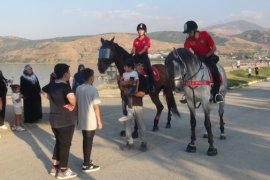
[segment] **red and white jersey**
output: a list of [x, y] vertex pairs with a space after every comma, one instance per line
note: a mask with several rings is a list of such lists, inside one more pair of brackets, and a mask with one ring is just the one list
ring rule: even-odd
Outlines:
[[215, 44], [213, 40], [209, 34], [205, 31], [198, 31], [199, 33], [199, 37], [197, 38], [192, 37], [188, 37], [185, 42], [184, 46], [186, 49], [190, 49], [191, 48], [197, 56], [206, 56], [212, 49]]
[[135, 40], [134, 38], [133, 45], [135, 48], [135, 54], [137, 54], [141, 51], [142, 51], [144, 47], [147, 47], [147, 50], [144, 52], [148, 54], [148, 48], [150, 48], [150, 38], [148, 36], [144, 36], [143, 40], [142, 38], [141, 40], [138, 36]]

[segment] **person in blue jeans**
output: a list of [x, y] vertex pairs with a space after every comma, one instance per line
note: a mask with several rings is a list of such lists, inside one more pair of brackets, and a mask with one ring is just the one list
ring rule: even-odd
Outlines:
[[118, 119], [120, 122], [130, 118], [130, 116], [131, 118], [133, 113], [132, 104], [132, 96], [138, 91], [139, 83], [139, 77], [137, 71], [134, 70], [134, 65], [132, 60], [130, 59], [125, 61], [124, 68], [125, 72], [123, 74], [122, 80], [120, 83], [121, 88], [124, 92], [122, 99], [124, 103], [124, 105], [125, 109], [127, 105], [127, 112], [125, 112], [123, 117]]

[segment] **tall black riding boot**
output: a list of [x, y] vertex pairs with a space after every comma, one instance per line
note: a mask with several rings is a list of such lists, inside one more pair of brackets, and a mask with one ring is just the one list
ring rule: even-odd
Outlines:
[[219, 93], [219, 85], [215, 85], [215, 83], [213, 87], [211, 90], [212, 97], [211, 100], [213, 100], [214, 103], [220, 103], [224, 101], [224, 100], [223, 96]]

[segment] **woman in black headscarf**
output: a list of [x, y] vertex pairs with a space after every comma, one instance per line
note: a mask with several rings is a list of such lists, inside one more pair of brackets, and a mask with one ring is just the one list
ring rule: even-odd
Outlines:
[[41, 98], [40, 94], [41, 90], [39, 82], [37, 77], [33, 72], [32, 68], [29, 64], [24, 67], [24, 71], [23, 74], [20, 79], [21, 93], [23, 95], [24, 105], [24, 122], [27, 123], [33, 123], [38, 121], [38, 120], [42, 119], [42, 115]]
[[7, 87], [8, 81], [3, 75], [1, 70], [0, 73], [0, 97], [1, 101], [0, 116], [0, 129], [7, 129], [6, 125], [4, 123], [5, 116], [6, 104], [6, 99], [7, 89], [8, 91]]

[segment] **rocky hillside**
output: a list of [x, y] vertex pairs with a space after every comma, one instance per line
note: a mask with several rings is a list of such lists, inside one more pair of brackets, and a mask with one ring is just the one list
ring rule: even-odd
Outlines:
[[[78, 61], [92, 61], [96, 64], [98, 49], [101, 46], [100, 39], [102, 37], [106, 39], [110, 39], [115, 36], [115, 40], [120, 46], [124, 47], [127, 51], [131, 51], [133, 39], [137, 36], [132, 34], [111, 33], [107, 34], [92, 36], [85, 36], [71, 37], [59, 38], [44, 40], [33, 40], [17, 39], [5, 37], [0, 38], [0, 62], [4, 63], [21, 62], [25, 62], [50, 63], [59, 61], [63, 62]], [[151, 45], [150, 53], [156, 53], [162, 51], [170, 51], [173, 47], [177, 47], [180, 45], [175, 43], [156, 41], [158, 40], [152, 40]]]
[[246, 31], [253, 30], [257, 30], [262, 31], [267, 29], [265, 28], [260, 26], [254, 23], [249, 22], [244, 20], [238, 20], [240, 21], [235, 21], [227, 23], [210, 26], [203, 29], [205, 29], [212, 32], [220, 34], [229, 35], [233, 35], [242, 33]]
[[265, 44], [270, 45], [270, 30], [266, 31], [250, 30], [252, 31], [247, 31], [243, 33], [233, 36], [236, 37], [249, 41], [261, 44]]
[[[100, 41], [101, 36], [105, 39], [110, 39], [115, 36], [115, 42], [126, 49], [129, 53], [131, 49], [133, 40], [136, 36], [136, 34], [121, 33], [107, 33], [107, 34], [88, 36], [79, 36], [37, 40], [31, 40], [14, 37], [0, 37], [0, 63], [13, 63], [17, 62], [26, 63], [44, 63], [67, 62], [91, 62], [96, 63], [97, 59], [98, 50], [101, 44]], [[241, 52], [242, 54], [246, 52], [251, 53], [262, 51], [268, 51], [270, 47], [270, 31], [252, 30], [246, 31], [240, 34], [234, 35], [226, 35], [226, 33], [220, 33], [215, 30], [220, 29], [226, 30], [227, 29], [233, 30], [233, 26], [237, 26], [238, 32], [251, 28], [256, 29], [265, 29], [255, 24], [249, 23], [245, 21], [240, 21], [209, 27], [207, 28], [214, 31], [209, 33], [211, 34], [218, 47], [218, 51], [223, 54], [230, 54], [236, 52]], [[162, 31], [160, 32], [153, 32], [148, 34], [151, 38], [151, 45], [150, 52], [151, 54], [171, 51], [173, 47], [182, 47], [186, 37], [186, 35], [179, 31]]]

